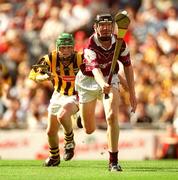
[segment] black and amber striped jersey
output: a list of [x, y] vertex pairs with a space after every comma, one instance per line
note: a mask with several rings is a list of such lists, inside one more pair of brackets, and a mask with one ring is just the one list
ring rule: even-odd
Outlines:
[[[41, 64], [49, 66], [48, 67], [48, 71], [52, 73], [54, 77], [52, 80], [53, 86], [54, 86], [54, 90], [58, 91], [61, 95], [67, 95], [69, 96], [74, 95], [76, 94], [75, 87], [75, 77], [79, 70], [80, 66], [82, 62], [82, 54], [75, 52], [74, 53], [71, 57], [71, 58], [67, 60], [62, 60], [64, 59], [60, 58], [59, 53], [55, 50], [51, 52], [51, 53], [44, 56], [39, 60], [37, 64]], [[39, 73], [36, 73], [33, 71], [30, 72], [31, 77], [34, 76], [38, 75]], [[40, 73], [45, 73], [43, 70]]]

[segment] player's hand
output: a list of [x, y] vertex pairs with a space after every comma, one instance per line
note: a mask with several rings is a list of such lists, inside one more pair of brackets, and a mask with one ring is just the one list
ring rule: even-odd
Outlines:
[[108, 83], [105, 83], [102, 88], [102, 92], [105, 94], [109, 94], [111, 87]]
[[121, 84], [124, 90], [127, 91], [129, 90], [128, 86], [126, 81], [124, 82], [121, 83]]
[[130, 96], [131, 112], [134, 113], [135, 113], [137, 105], [137, 101], [135, 95], [134, 96]]
[[43, 75], [38, 75], [36, 78], [37, 83], [38, 82], [42, 82], [47, 80], [51, 80], [55, 77], [51, 74], [41, 74]]
[[46, 80], [53, 80], [54, 78], [54, 74], [50, 72], [49, 72], [46, 74], [50, 77]]

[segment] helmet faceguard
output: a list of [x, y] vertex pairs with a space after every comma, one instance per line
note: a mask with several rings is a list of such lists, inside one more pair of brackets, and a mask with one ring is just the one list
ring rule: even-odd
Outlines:
[[111, 39], [111, 35], [114, 28], [112, 27], [111, 31], [110, 29], [111, 33], [107, 35], [101, 35], [100, 30], [99, 32], [98, 27], [101, 25], [99, 24], [110, 23], [111, 23], [113, 27], [114, 25], [114, 21], [112, 16], [110, 15], [112, 14], [100, 14], [96, 16], [95, 21], [95, 30], [97, 34], [99, 39], [102, 41], [107, 41]]

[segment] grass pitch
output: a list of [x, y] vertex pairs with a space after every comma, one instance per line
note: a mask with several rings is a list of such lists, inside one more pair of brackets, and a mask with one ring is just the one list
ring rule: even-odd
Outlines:
[[125, 180], [129, 179], [130, 180], [145, 180], [149, 179], [154, 180], [178, 180], [178, 160], [168, 160], [154, 161], [150, 160], [146, 161], [121, 161], [121, 165], [124, 171], [120, 172], [109, 172], [107, 168], [107, 161], [97, 160], [89, 160], [91, 161], [85, 160], [75, 160], [64, 162], [66, 161], [61, 161], [61, 164], [57, 167], [42, 167], [43, 161], [31, 160], [0, 160], [0, 180], [47, 180], [45, 179], [52, 180], [117, 180]]

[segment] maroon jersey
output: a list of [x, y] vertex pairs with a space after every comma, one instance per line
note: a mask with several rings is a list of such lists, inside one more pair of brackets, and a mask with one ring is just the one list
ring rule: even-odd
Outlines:
[[[116, 35], [112, 36], [112, 44], [110, 48], [108, 49], [104, 49], [101, 45], [97, 38], [96, 34], [93, 34], [89, 39], [87, 47], [84, 50], [84, 58], [83, 63], [81, 66], [81, 70], [83, 74], [89, 76], [93, 76], [92, 71], [95, 68], [100, 68], [104, 76], [108, 76], [110, 70], [115, 47], [116, 43]], [[130, 55], [127, 47], [125, 42], [123, 41], [120, 54], [118, 58], [119, 61], [125, 66], [129, 66], [131, 63], [130, 59]], [[118, 73], [119, 69], [119, 63], [117, 63], [115, 69], [115, 74]]]

